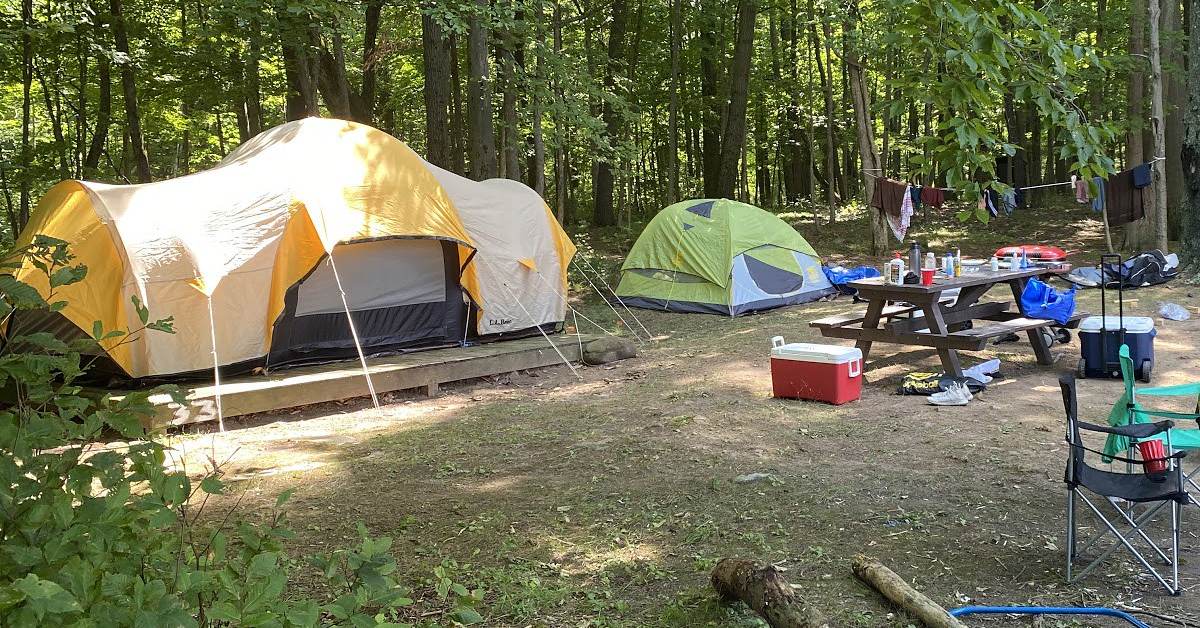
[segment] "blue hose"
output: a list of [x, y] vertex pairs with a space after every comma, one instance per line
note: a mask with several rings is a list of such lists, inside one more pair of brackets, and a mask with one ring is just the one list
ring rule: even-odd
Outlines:
[[954, 617], [977, 614], [1012, 614], [1035, 615], [1083, 615], [1115, 617], [1121, 619], [1138, 628], [1151, 628], [1149, 625], [1124, 611], [1101, 607], [1043, 607], [1031, 606], [1027, 607], [1019, 606], [968, 606], [950, 610], [949, 614]]

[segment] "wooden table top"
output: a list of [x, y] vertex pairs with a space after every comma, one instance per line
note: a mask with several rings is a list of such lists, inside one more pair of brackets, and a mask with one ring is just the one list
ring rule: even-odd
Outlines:
[[933, 285], [908, 284], [898, 285], [884, 283], [884, 277], [876, 277], [848, 282], [847, 286], [869, 293], [912, 294], [935, 294], [951, 289], [999, 283], [1025, 278], [1064, 274], [1071, 270], [1068, 266], [1062, 268], [1034, 267], [1017, 270], [1002, 269], [994, 272], [985, 267], [977, 272], [965, 274], [958, 277], [949, 278], [939, 274], [935, 276]]

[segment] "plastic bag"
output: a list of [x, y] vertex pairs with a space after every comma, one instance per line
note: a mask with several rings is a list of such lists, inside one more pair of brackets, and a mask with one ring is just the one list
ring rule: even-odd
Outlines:
[[1025, 316], [1031, 318], [1053, 320], [1061, 325], [1068, 324], [1075, 310], [1075, 295], [1076, 289], [1073, 285], [1068, 291], [1058, 291], [1036, 277], [1030, 279], [1026, 285], [1020, 299], [1020, 309]]
[[1169, 302], [1160, 302], [1158, 312], [1161, 317], [1168, 320], [1177, 321], [1184, 321], [1190, 319], [1190, 314], [1187, 309], [1180, 305]]

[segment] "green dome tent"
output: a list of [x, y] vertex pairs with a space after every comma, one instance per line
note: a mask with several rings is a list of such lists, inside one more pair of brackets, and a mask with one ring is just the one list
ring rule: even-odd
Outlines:
[[625, 260], [616, 294], [627, 305], [645, 308], [681, 312], [701, 312], [734, 316], [745, 313], [812, 301], [836, 292], [823, 272], [818, 254], [799, 233], [777, 216], [754, 206], [725, 199], [684, 201], [665, 208], [647, 225]]

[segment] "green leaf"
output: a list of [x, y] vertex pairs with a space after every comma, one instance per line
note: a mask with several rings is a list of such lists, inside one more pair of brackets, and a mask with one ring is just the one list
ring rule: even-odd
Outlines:
[[277, 496], [275, 504], [277, 508], [281, 507], [291, 499], [294, 494], [296, 489], [292, 488], [283, 491]]
[[32, 309], [46, 306], [46, 302], [35, 288], [17, 279], [11, 275], [0, 275], [0, 296], [9, 302], [11, 306], [17, 309]]
[[465, 625], [471, 625], [480, 623], [483, 621], [483, 617], [474, 609], [469, 607], [459, 607], [454, 610], [453, 615], [456, 620], [457, 621]]
[[138, 295], [134, 294], [131, 298], [132, 303], [135, 310], [141, 323], [144, 325], [149, 321], [149, 310], [143, 304]]
[[81, 265], [63, 267], [56, 270], [50, 275], [49, 282], [51, 287], [58, 287], [73, 284], [83, 280], [87, 273], [87, 266]]

